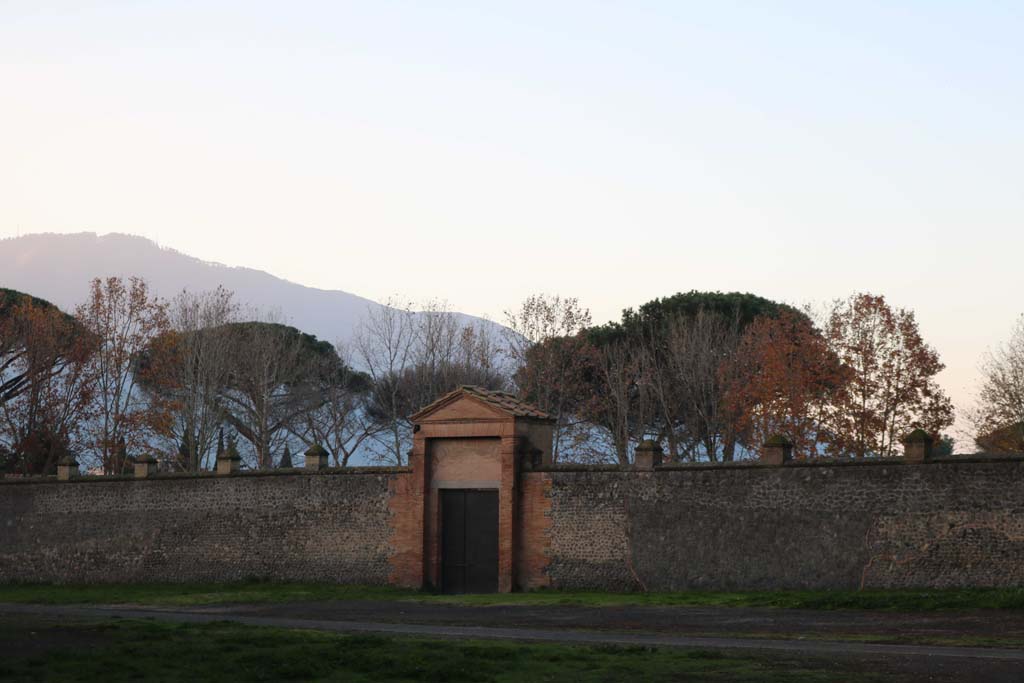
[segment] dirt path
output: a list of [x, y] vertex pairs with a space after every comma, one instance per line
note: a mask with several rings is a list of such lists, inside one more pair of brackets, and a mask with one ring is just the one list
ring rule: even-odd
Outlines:
[[969, 612], [930, 612], [900, 613], [862, 610], [828, 611], [757, 608], [617, 606], [595, 607], [565, 606], [467, 606], [407, 601], [337, 601], [333, 602], [213, 606], [188, 610], [290, 618], [456, 625], [479, 625], [521, 628], [639, 631], [675, 635], [718, 635], [801, 639], [870, 639], [906, 644], [918, 640], [939, 641], [973, 639], [970, 643], [948, 643], [974, 645], [987, 639], [995, 641], [1018, 641], [1024, 648], [1024, 612], [981, 610]]

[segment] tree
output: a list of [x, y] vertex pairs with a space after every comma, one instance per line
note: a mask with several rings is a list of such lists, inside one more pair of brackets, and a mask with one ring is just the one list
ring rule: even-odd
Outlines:
[[411, 427], [408, 416], [437, 398], [463, 384], [474, 384], [493, 389], [504, 389], [509, 381], [498, 365], [496, 347], [485, 327], [461, 323], [458, 315], [449, 310], [444, 302], [427, 302], [422, 311], [415, 312], [410, 305], [398, 305], [391, 299], [387, 305], [369, 310], [357, 330], [354, 343], [355, 353], [373, 381], [368, 412], [380, 427], [373, 435], [375, 459], [399, 465], [404, 463], [410, 445]]
[[740, 338], [740, 314], [735, 310], [731, 314], [718, 311], [698, 309], [694, 313], [678, 312], [661, 327], [650, 323], [646, 349], [649, 372], [648, 382], [656, 399], [657, 411], [653, 413], [659, 431], [668, 441], [670, 459], [677, 459], [684, 454], [688, 460], [706, 459], [712, 461], [733, 459], [737, 434], [732, 414], [727, 409], [725, 399], [726, 387], [732, 378], [736, 353]]
[[836, 302], [828, 320], [826, 335], [831, 350], [850, 371], [847, 400], [835, 406], [830, 424], [832, 441], [838, 450], [860, 457], [894, 455], [902, 437], [914, 428], [921, 428], [938, 438], [940, 431], [953, 423], [952, 404], [935, 382], [935, 376], [944, 368], [936, 351], [923, 341], [913, 311], [891, 308], [883, 297], [869, 294], [856, 294], [845, 300]]
[[829, 444], [828, 426], [832, 405], [846, 405], [846, 388], [850, 374], [829, 347], [823, 335], [806, 316], [797, 316], [785, 311], [775, 318], [760, 317], [747, 327], [736, 354], [733, 375], [727, 386], [727, 404], [729, 413], [735, 417], [737, 430], [750, 448], [757, 449], [774, 435], [784, 435], [791, 441], [798, 456], [813, 457], [820, 455]]
[[749, 293], [731, 292], [729, 293], [692, 291], [652, 300], [635, 310], [631, 308], [623, 311], [621, 322], [613, 322], [590, 330], [591, 339], [598, 345], [625, 337], [640, 339], [652, 328], [664, 330], [675, 321], [681, 318], [695, 318], [698, 314], [711, 315], [718, 314], [730, 320], [734, 319], [740, 331], [761, 316], [775, 317], [784, 310], [803, 315], [797, 309]]
[[625, 465], [630, 463], [630, 446], [632, 441], [642, 438], [642, 430], [648, 423], [649, 396], [643, 381], [646, 357], [636, 347], [617, 340], [593, 351], [594, 369], [593, 373], [595, 390], [585, 410], [585, 414], [593, 424], [603, 431], [611, 444], [618, 464]]
[[[648, 302], [637, 309], [625, 309], [621, 321], [592, 328], [587, 332], [588, 340], [599, 349], [618, 342], [634, 349], [631, 353], [645, 356], [643, 385], [651, 404], [645, 412], [650, 422], [641, 429], [656, 435], [659, 441], [668, 441], [670, 459], [733, 460], [737, 441], [733, 421], [724, 410], [724, 382], [728, 375], [729, 365], [744, 328], [760, 316], [776, 316], [785, 311], [801, 314], [790, 307], [751, 294], [692, 291]], [[595, 401], [601, 398], [599, 389], [595, 389]]]
[[4, 349], [0, 382], [5, 400], [0, 401], [0, 443], [7, 454], [7, 468], [26, 474], [48, 474], [54, 471], [58, 460], [78, 448], [82, 425], [88, 420], [92, 383], [88, 368], [88, 361], [94, 349], [93, 339], [72, 318], [46, 302], [8, 290], [0, 294], [0, 348]]
[[347, 359], [346, 349], [339, 343], [336, 347], [338, 361], [321, 359], [322, 363], [331, 364], [317, 372], [321, 405], [317, 408], [299, 415], [292, 430], [307, 446], [320, 445], [330, 453], [336, 466], [347, 466], [351, 457], [382, 428], [373, 418], [369, 407], [372, 385], [369, 375], [353, 369]]
[[537, 294], [527, 298], [517, 311], [506, 311], [505, 352], [514, 365], [513, 379], [519, 394], [556, 419], [551, 461], [558, 462], [570, 433], [577, 424], [582, 390], [582, 378], [589, 355], [589, 344], [583, 333], [592, 323], [590, 311], [580, 305], [576, 298]]
[[289, 469], [294, 467], [292, 460], [290, 448], [287, 442], [284, 446], [284, 451], [282, 456], [278, 464], [278, 468]]
[[276, 322], [255, 322], [230, 323], [219, 328], [233, 354], [227, 386], [220, 394], [225, 420], [251, 447], [254, 463], [257, 468], [268, 469], [274, 466], [272, 453], [282, 445], [288, 429], [300, 415], [318, 408], [323, 401], [317, 389], [319, 382], [318, 373], [338, 362], [333, 346], [295, 328]]
[[358, 326], [354, 339], [356, 353], [371, 377], [373, 385], [372, 411], [381, 428], [377, 434], [377, 441], [383, 451], [377, 456], [399, 465], [403, 463], [407, 449], [407, 440], [404, 419], [409, 413], [407, 403], [402, 396], [402, 385], [398, 380], [414, 362], [414, 354], [417, 342], [414, 314], [410, 304], [404, 304], [391, 297], [384, 305], [375, 308], [370, 307]]
[[160, 360], [167, 366], [172, 381], [154, 387], [145, 385], [149, 391], [163, 393], [160, 397], [174, 407], [164, 438], [177, 446], [175, 465], [179, 470], [195, 472], [206, 467], [224, 416], [221, 398], [227, 388], [235, 355], [240, 351], [231, 344], [229, 323], [236, 322], [238, 309], [229, 290], [219, 287], [213, 291], [194, 293], [184, 290], [169, 303], [171, 339], [161, 347], [172, 357]]
[[74, 320], [46, 301], [11, 289], [0, 289], [0, 405], [15, 398], [29, 387], [34, 380], [60, 374], [66, 365], [79, 360], [77, 355], [84, 347], [81, 343], [86, 333], [76, 325]]
[[503, 390], [508, 388], [508, 378], [499, 365], [499, 350], [488, 329], [482, 324], [464, 323], [442, 302], [428, 302], [424, 310], [414, 315], [413, 323], [415, 343], [413, 349], [413, 362], [398, 379], [404, 406], [404, 417], [462, 385], [475, 385], [490, 389]]
[[149, 437], [167, 429], [171, 413], [169, 403], [156, 394], [146, 395], [139, 385], [160, 386], [171, 383], [167, 364], [172, 355], [165, 347], [173, 344], [166, 303], [151, 295], [145, 281], [134, 276], [126, 282], [117, 276], [92, 281], [89, 300], [77, 308], [76, 318], [96, 341], [96, 350], [90, 360], [90, 370], [94, 385], [92, 409], [96, 418], [89, 421], [87, 447], [105, 473], [123, 473], [128, 465], [122, 454], [135, 452], [147, 446]]
[[981, 382], [976, 405], [969, 418], [975, 429], [977, 445], [985, 452], [1024, 452], [1024, 316], [1020, 316], [1008, 340], [986, 354], [981, 364]]

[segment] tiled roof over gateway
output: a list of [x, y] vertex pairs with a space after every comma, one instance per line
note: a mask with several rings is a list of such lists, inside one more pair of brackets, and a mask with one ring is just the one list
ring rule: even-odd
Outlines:
[[554, 420], [552, 416], [530, 404], [507, 392], [487, 389], [479, 386], [469, 385], [462, 385], [457, 389], [443, 396], [415, 413], [412, 418], [417, 419], [430, 413], [461, 395], [469, 395], [516, 417], [520, 417], [547, 420]]

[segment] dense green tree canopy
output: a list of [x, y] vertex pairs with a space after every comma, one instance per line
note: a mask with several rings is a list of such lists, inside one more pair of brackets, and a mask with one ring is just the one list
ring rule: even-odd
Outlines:
[[799, 316], [805, 315], [790, 306], [749, 293], [733, 292], [705, 292], [693, 290], [685, 293], [654, 299], [638, 307], [624, 309], [621, 322], [612, 322], [591, 328], [588, 332], [589, 340], [596, 345], [601, 346], [630, 337], [639, 337], [645, 328], [663, 329], [670, 321], [679, 317], [694, 318], [699, 312], [719, 314], [728, 318], [736, 317], [740, 331], [760, 316], [776, 317], [784, 310], [790, 311]]

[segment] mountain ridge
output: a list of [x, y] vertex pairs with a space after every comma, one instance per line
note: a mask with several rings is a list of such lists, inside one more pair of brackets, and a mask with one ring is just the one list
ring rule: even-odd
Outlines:
[[[36, 233], [0, 239], [0, 263], [4, 264], [0, 284], [47, 300], [69, 312], [86, 299], [89, 284], [93, 278], [141, 276], [148, 282], [154, 294], [169, 299], [184, 289], [198, 292], [222, 286], [233, 292], [239, 305], [281, 311], [288, 324], [332, 343], [350, 341], [361, 317], [383, 304], [347, 291], [309, 287], [249, 266], [232, 266], [213, 261], [206, 261], [169, 247], [164, 247], [145, 237], [123, 233], [80, 232], [76, 233]], [[500, 327], [491, 321], [459, 313], [460, 321]]]

